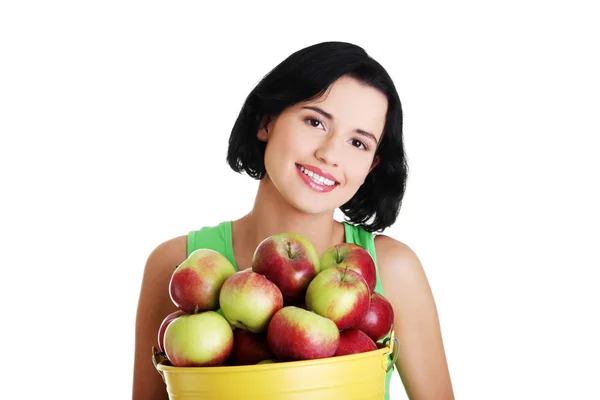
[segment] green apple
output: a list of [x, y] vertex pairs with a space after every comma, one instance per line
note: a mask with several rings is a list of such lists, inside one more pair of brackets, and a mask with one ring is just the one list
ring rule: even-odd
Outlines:
[[201, 313], [181, 315], [170, 322], [165, 331], [164, 338], [165, 351], [167, 358], [173, 366], [180, 367], [215, 366], [224, 364], [230, 355], [233, 347], [233, 331], [225, 318], [216, 312], [212, 311], [206, 311]]
[[351, 328], [358, 324], [366, 315], [370, 302], [370, 290], [365, 280], [361, 274], [347, 267], [345, 268], [332, 267], [322, 271], [312, 280], [307, 289], [305, 301], [307, 310], [313, 311], [319, 315], [331, 319], [340, 330]]
[[283, 299], [282, 294], [278, 287], [264, 276], [255, 272], [244, 270], [231, 275], [222, 286], [219, 297], [219, 301], [222, 314], [232, 326], [255, 333], [264, 332], [267, 328], [269, 321], [276, 312], [283, 307]]

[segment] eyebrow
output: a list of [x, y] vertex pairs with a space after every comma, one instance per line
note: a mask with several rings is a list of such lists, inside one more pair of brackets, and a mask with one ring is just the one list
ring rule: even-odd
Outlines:
[[[303, 109], [309, 109], [314, 111], [320, 114], [326, 118], [332, 121], [334, 121], [334, 117], [329, 113], [318, 107], [314, 106], [304, 106]], [[356, 132], [371, 139], [378, 145], [378, 141], [374, 134], [371, 133], [367, 131], [360, 129], [356, 129], [355, 132]]]

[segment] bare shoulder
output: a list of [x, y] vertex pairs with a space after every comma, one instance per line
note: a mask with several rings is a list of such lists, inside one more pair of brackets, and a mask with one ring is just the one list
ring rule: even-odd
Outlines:
[[152, 250], [147, 259], [143, 274], [141, 291], [140, 296], [140, 305], [143, 306], [145, 302], [146, 296], [149, 290], [153, 291], [160, 286], [162, 293], [153, 293], [153, 296], [162, 295], [168, 288], [168, 284], [175, 268], [185, 260], [187, 251], [187, 236], [179, 236], [162, 242]]
[[404, 243], [398, 240], [387, 235], [381, 234], [376, 234], [374, 241], [377, 248], [377, 254], [378, 260], [381, 256], [385, 256], [389, 253], [394, 256], [400, 255], [409, 256], [416, 256], [410, 247]]
[[423, 267], [416, 253], [406, 244], [386, 235], [380, 234], [375, 236], [374, 240], [379, 270], [387, 273], [391, 268], [395, 274], [404, 274], [419, 273], [423, 272]]
[[175, 264], [171, 272], [186, 258], [187, 248], [187, 236], [183, 235], [165, 241], [161, 243], [153, 249], [148, 258], [146, 268], [161, 268], [162, 265], [167, 266], [170, 264]]
[[135, 326], [135, 352], [134, 361], [133, 400], [141, 399], [164, 400], [168, 399], [164, 383], [151, 361], [151, 352], [152, 346], [158, 348], [158, 330], [164, 318], [169, 314], [178, 310], [169, 297], [169, 283], [173, 272], [179, 264], [185, 260], [187, 253], [187, 236], [184, 235], [167, 240], [156, 246], [148, 256], [141, 280]]
[[385, 235], [377, 235], [375, 238], [375, 245], [379, 274], [386, 297], [398, 303], [396, 307], [405, 309], [410, 304], [417, 304], [418, 302], [429, 303], [429, 308], [434, 310], [435, 306], [433, 299], [433, 294], [420, 259], [414, 251], [408, 245], [389, 236]]
[[397, 319], [410, 318], [419, 318], [426, 315], [422, 312], [426, 310], [431, 314], [432, 320], [437, 318], [437, 312], [431, 289], [423, 267], [417, 254], [406, 244], [386, 235], [377, 235], [375, 239], [375, 246], [379, 273], [384, 294], [393, 304]]

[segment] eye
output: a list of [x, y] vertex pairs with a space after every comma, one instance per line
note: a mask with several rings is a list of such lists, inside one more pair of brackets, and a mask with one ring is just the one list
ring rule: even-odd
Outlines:
[[323, 123], [320, 119], [311, 117], [309, 117], [303, 120], [311, 126], [317, 128], [322, 127], [320, 128], [324, 128]]
[[363, 150], [367, 150], [367, 148], [365, 144], [359, 140], [355, 139], [352, 139], [351, 142], [352, 146], [359, 148], [362, 148]]

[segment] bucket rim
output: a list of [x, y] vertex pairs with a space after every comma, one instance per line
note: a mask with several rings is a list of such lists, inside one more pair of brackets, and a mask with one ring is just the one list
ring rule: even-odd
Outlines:
[[177, 372], [182, 373], [196, 371], [202, 371], [203, 373], [214, 374], [221, 373], [225, 371], [232, 372], [241, 372], [248, 371], [255, 372], [258, 370], [281, 369], [305, 366], [324, 365], [333, 363], [357, 361], [366, 358], [371, 358], [377, 356], [381, 357], [381, 365], [386, 374], [393, 368], [398, 358], [399, 352], [399, 342], [395, 336], [394, 328], [392, 328], [389, 336], [382, 342], [376, 342], [378, 349], [365, 352], [352, 354], [341, 356], [334, 356], [318, 359], [291, 361], [284, 361], [272, 363], [232, 366], [188, 367], [177, 367], [165, 364], [166, 358], [164, 354], [152, 346], [152, 361], [157, 371], [161, 376], [164, 383], [166, 383], [165, 373], [172, 372]]
[[192, 367], [178, 367], [165, 364], [164, 359], [156, 363], [156, 367], [159, 371], [172, 372], [202, 371], [204, 373], [221, 373], [225, 371], [232, 372], [255, 371], [258, 369], [264, 370], [273, 369], [294, 368], [302, 366], [324, 365], [334, 363], [353, 361], [389, 354], [389, 347], [385, 346], [378, 349], [365, 352], [341, 356], [335, 356], [323, 358], [307, 360], [289, 361], [284, 361], [273, 363], [228, 366]]

